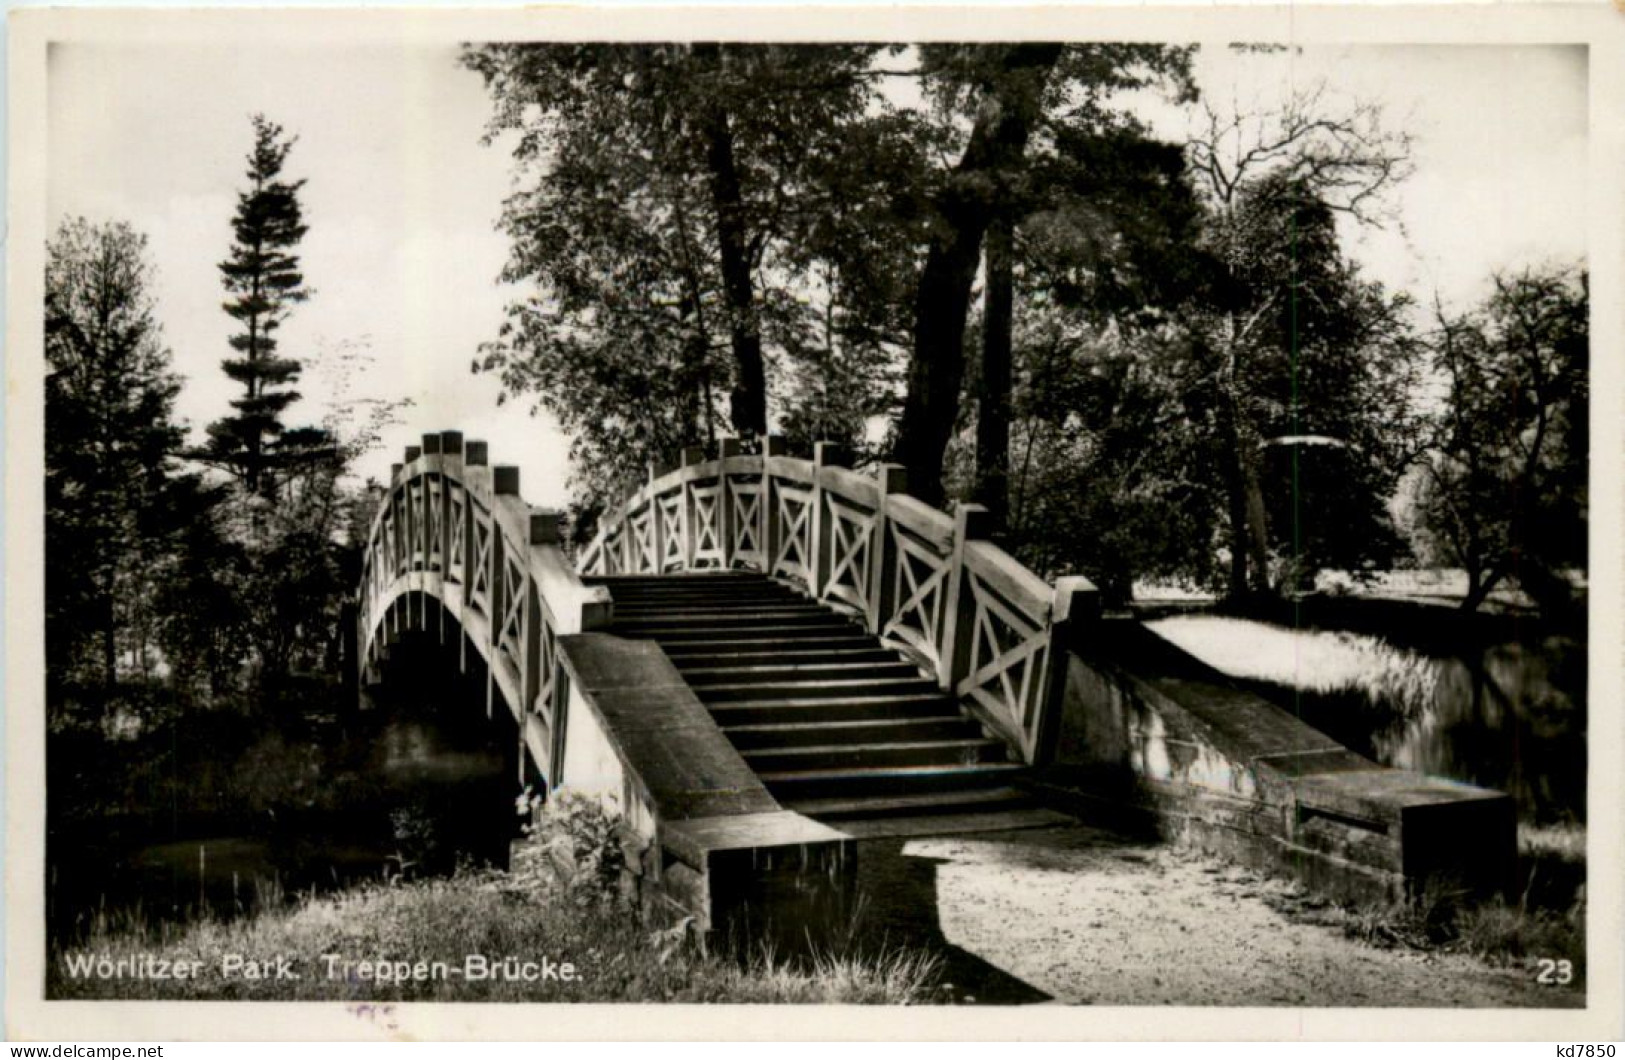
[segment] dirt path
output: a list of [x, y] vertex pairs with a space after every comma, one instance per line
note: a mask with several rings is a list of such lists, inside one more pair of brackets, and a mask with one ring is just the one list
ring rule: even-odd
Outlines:
[[1096, 829], [1077, 826], [991, 834], [903, 840], [868, 840], [859, 846], [860, 883], [868, 900], [863, 920], [866, 937], [930, 946], [944, 955], [955, 999], [998, 1003], [1051, 1001], [1107, 1005], [1205, 1005], [1575, 1007], [1585, 1003], [1581, 991], [1536, 985], [1522, 969], [1496, 969], [1466, 956], [1381, 949], [1348, 937], [1336, 926], [1315, 922], [1322, 905], [1293, 886], [1162, 847], [1141, 845]]

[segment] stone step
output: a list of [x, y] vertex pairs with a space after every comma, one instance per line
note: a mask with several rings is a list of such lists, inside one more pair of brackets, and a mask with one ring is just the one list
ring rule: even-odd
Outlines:
[[803, 799], [957, 791], [979, 787], [1006, 785], [1027, 768], [1017, 763], [1000, 762], [953, 765], [850, 767], [826, 769], [764, 771], [757, 774], [771, 793], [783, 803], [793, 803]]
[[1006, 748], [1001, 741], [977, 737], [965, 739], [879, 743], [849, 743], [749, 749], [741, 752], [747, 763], [761, 776], [789, 771], [836, 770], [855, 767], [930, 766], [946, 767], [1004, 761]]
[[615, 624], [633, 626], [662, 626], [681, 628], [710, 626], [723, 627], [771, 625], [789, 627], [841, 623], [845, 620], [824, 608], [807, 606], [803, 607], [767, 608], [745, 607], [729, 608], [699, 607], [651, 611], [636, 615], [615, 614]]
[[827, 821], [852, 820], [898, 814], [914, 816], [974, 812], [1001, 812], [1033, 806], [1034, 799], [1022, 789], [1005, 786], [995, 786], [956, 791], [858, 797], [833, 797], [802, 799], [787, 803], [785, 807], [812, 818]]
[[712, 715], [724, 729], [739, 725], [780, 724], [809, 724], [844, 721], [905, 719], [913, 717], [939, 717], [960, 711], [957, 704], [933, 689], [930, 693], [911, 693], [887, 695], [853, 695], [836, 698], [815, 697], [767, 700], [739, 700], [706, 704]]
[[732, 701], [762, 701], [849, 697], [882, 693], [939, 694], [935, 684], [915, 674], [879, 677], [792, 679], [759, 682], [745, 681], [699, 685], [694, 688], [701, 700], [709, 706]]
[[945, 703], [943, 716], [871, 718], [820, 722], [744, 724], [724, 727], [723, 732], [739, 750], [830, 744], [841, 742], [870, 743], [978, 738], [982, 735], [981, 725], [959, 714]]
[[718, 584], [731, 582], [741, 584], [751, 583], [769, 585], [778, 584], [764, 574], [755, 571], [715, 570], [657, 574], [586, 575], [581, 578], [584, 583], [611, 586], [629, 585], [636, 586], [691, 586], [709, 583]]
[[742, 616], [710, 617], [687, 620], [674, 616], [613, 622], [613, 629], [631, 635], [655, 639], [673, 638], [679, 639], [697, 636], [724, 635], [736, 630], [756, 634], [771, 631], [776, 635], [805, 629], [826, 632], [841, 631], [852, 628], [851, 622], [831, 613], [813, 613], [802, 616], [782, 616], [767, 620]]
[[697, 603], [688, 605], [651, 607], [615, 605], [614, 618], [617, 623], [695, 623], [705, 621], [715, 621], [723, 623], [776, 621], [782, 619], [797, 620], [810, 616], [828, 617], [830, 612], [813, 604], [764, 605], [755, 603], [736, 606], [723, 606]]
[[755, 631], [734, 631], [734, 635], [713, 642], [701, 639], [668, 641], [661, 646], [676, 664], [691, 657], [764, 655], [775, 658], [782, 654], [856, 650], [883, 650], [896, 657], [892, 650], [878, 648], [873, 637], [849, 627], [845, 630], [813, 633], [797, 636], [758, 637], [748, 634]]
[[619, 623], [614, 624], [613, 630], [626, 636], [645, 637], [651, 641], [660, 641], [663, 648], [667, 642], [698, 641], [755, 641], [762, 638], [777, 639], [804, 634], [808, 636], [836, 636], [841, 633], [850, 636], [857, 627], [839, 616], [831, 615], [824, 623], [774, 624], [750, 626], [679, 626], [675, 624], [640, 623], [623, 629]]
[[785, 601], [808, 601], [806, 596], [778, 586], [764, 585], [760, 586], [723, 586], [712, 589], [679, 589], [635, 590], [624, 587], [608, 587], [612, 598], [618, 602], [653, 605], [678, 603], [689, 601], [734, 601], [738, 600]]
[[888, 648], [872, 646], [872, 641], [855, 638], [852, 646], [830, 647], [802, 647], [799, 641], [791, 640], [779, 642], [778, 646], [770, 648], [751, 648], [742, 650], [697, 648], [684, 652], [666, 652], [680, 671], [781, 663], [788, 665], [807, 663], [895, 663], [899, 661], [898, 653]]
[[709, 689], [721, 686], [794, 682], [850, 681], [855, 680], [874, 681], [894, 679], [922, 679], [918, 669], [909, 663], [893, 659], [889, 662], [860, 661], [856, 662], [825, 661], [771, 664], [739, 664], [709, 667], [684, 667], [682, 672], [685, 679], [703, 699]]

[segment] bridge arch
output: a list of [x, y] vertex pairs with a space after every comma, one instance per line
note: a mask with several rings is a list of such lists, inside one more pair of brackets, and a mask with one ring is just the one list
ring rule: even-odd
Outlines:
[[464, 440], [460, 431], [424, 434], [421, 445], [406, 448], [404, 463], [392, 466], [390, 484], [369, 529], [357, 605], [358, 660], [364, 673], [376, 673], [383, 654], [403, 630], [409, 629], [458, 634], [460, 663], [466, 668], [472, 651], [486, 674], [486, 711], [505, 707], [514, 717], [526, 757], [547, 786], [555, 785], [562, 769], [568, 680], [559, 662], [559, 638], [599, 627], [609, 621], [611, 604], [607, 590], [584, 585], [560, 547], [559, 512], [529, 506], [519, 494], [519, 469], [510, 465], [490, 466], [485, 442]]

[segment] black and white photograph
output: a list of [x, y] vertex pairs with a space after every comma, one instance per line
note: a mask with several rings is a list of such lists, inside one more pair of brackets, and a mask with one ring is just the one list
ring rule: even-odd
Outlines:
[[594, 1036], [714, 1034], [1187, 1037], [1248, 1011], [1247, 1037], [1606, 1037], [1620, 1034], [1620, 202], [1620, 32], [1607, 5], [1420, 22], [1418, 13], [854, 7], [850, 9], [48, 10], [12, 12], [6, 428], [8, 1037], [552, 1037], [590, 1010]]

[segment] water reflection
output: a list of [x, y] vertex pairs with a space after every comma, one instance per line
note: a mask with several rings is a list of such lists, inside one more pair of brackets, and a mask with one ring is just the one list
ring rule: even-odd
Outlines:
[[[511, 808], [515, 775], [505, 734], [477, 712], [461, 713], [418, 702], [352, 719], [344, 724], [294, 722], [241, 748], [185, 748], [177, 755], [165, 745], [119, 744], [131, 771], [163, 774], [163, 799], [108, 814], [83, 813], [71, 803], [61, 807], [50, 827], [47, 854], [48, 921], [58, 939], [81, 936], [96, 922], [154, 927], [205, 913], [226, 918], [281, 903], [288, 894], [319, 891], [402, 873], [446, 873], [461, 859], [502, 864], [516, 823]], [[182, 772], [194, 752], [207, 757], [207, 768]], [[178, 810], [215, 805], [213, 812], [165, 812], [164, 801]], [[226, 775], [236, 787], [223, 797], [219, 789]]]
[[1409, 716], [1397, 718], [1371, 733], [1372, 752], [1385, 764], [1463, 780], [1508, 792], [1516, 801], [1525, 820], [1540, 823], [1585, 819], [1586, 722], [1583, 649], [1573, 641], [1551, 637], [1538, 645], [1507, 644], [1495, 646], [1478, 657], [1431, 660], [1437, 674], [1432, 696]]
[[1306, 721], [1382, 763], [1501, 790], [1513, 796], [1522, 820], [1532, 823], [1578, 822], [1585, 820], [1586, 748], [1585, 648], [1575, 640], [1551, 636], [1534, 644], [1507, 643], [1450, 657], [1425, 657], [1433, 675], [1428, 694], [1408, 703], [1370, 701], [1366, 696], [1276, 689], [1277, 696], [1284, 692]]

